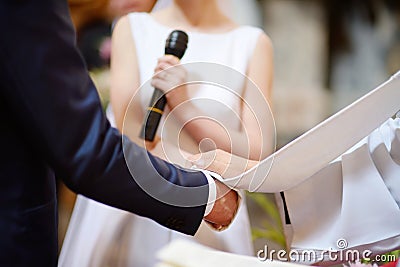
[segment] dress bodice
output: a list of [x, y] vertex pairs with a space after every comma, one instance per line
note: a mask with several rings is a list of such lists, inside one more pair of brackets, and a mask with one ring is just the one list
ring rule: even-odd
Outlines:
[[[185, 66], [190, 84], [187, 88], [191, 103], [197, 107], [203, 113], [198, 116], [206, 116], [229, 129], [239, 130], [241, 126], [240, 112], [244, 91], [248, 64], [262, 30], [258, 28], [249, 26], [241, 26], [223, 33], [187, 32], [189, 38], [188, 47], [181, 61]], [[129, 17], [132, 34], [136, 50], [140, 80], [142, 86], [135, 97], [139, 97], [144, 112], [150, 101], [153, 90], [150, 84], [158, 58], [164, 55], [165, 42], [168, 36], [174, 29], [168, 27], [161, 24], [148, 13], [130, 13]], [[162, 125], [159, 129], [159, 134], [165, 140], [175, 138], [180, 133], [181, 125], [174, 121], [173, 116], [163, 116]], [[192, 141], [180, 139], [183, 144]]]

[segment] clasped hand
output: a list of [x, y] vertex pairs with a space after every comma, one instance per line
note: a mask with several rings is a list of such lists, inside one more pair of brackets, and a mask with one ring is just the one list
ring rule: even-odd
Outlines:
[[[230, 177], [238, 175], [255, 166], [258, 162], [245, 159], [231, 154], [222, 150], [219, 149], [196, 155], [190, 157], [189, 160], [193, 166], [211, 171], [225, 177]], [[237, 192], [224, 184], [216, 180], [217, 195], [215, 204], [210, 214], [203, 219], [209, 223], [217, 230], [221, 230], [227, 227], [233, 220], [237, 212], [240, 200]]]

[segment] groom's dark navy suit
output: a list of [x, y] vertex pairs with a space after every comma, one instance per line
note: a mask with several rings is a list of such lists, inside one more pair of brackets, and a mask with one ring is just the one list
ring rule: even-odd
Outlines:
[[[111, 128], [102, 111], [97, 92], [86, 71], [85, 66], [75, 46], [75, 35], [70, 19], [66, 0], [1, 0], [0, 5], [0, 24], [2, 28], [0, 43], [0, 245], [0, 266], [57, 266], [57, 205], [55, 187], [55, 176], [61, 179], [74, 191], [110, 205], [148, 217], [167, 227], [194, 235], [202, 219], [206, 205], [185, 208], [165, 204], [146, 194], [131, 177], [123, 155], [122, 139], [117, 130]], [[157, 172], [170, 182], [191, 187], [205, 184], [195, 197], [206, 202], [208, 197], [208, 189], [206, 177], [202, 173], [182, 171], [167, 163], [151, 156], [144, 150], [126, 140], [124, 144], [129, 152], [130, 167], [133, 173], [147, 173], [149, 182], [157, 178]], [[178, 197], [180, 191], [168, 186], [158, 189], [159, 196], [174, 194]]]

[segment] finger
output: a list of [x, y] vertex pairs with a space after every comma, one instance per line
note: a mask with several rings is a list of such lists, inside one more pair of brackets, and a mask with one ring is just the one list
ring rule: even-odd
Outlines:
[[188, 157], [188, 161], [193, 164], [194, 164], [201, 159], [201, 154], [193, 154], [195, 155], [191, 155]]
[[156, 72], [153, 76], [153, 79], [158, 79], [166, 81], [170, 83], [170, 85], [178, 83], [180, 78], [179, 78], [177, 74], [173, 72], [165, 70], [164, 70]]
[[153, 75], [153, 79], [159, 79], [166, 80], [168, 77], [167, 78], [168, 74], [168, 73], [162, 70], [157, 72]]
[[169, 90], [169, 83], [163, 79], [161, 78], [154, 77], [151, 82], [151, 86], [155, 88], [157, 88], [161, 90], [165, 93], [167, 93]]
[[232, 154], [229, 154], [218, 149], [216, 150], [205, 153], [204, 158], [205, 164], [209, 165], [208, 166], [207, 169], [211, 171], [215, 172], [222, 176], [224, 176], [224, 175], [230, 164], [230, 155]]
[[165, 55], [158, 59], [161, 62], [166, 62], [172, 65], [176, 65], [180, 63], [180, 59], [177, 57], [173, 55]]
[[203, 169], [205, 169], [216, 172], [215, 169], [216, 169], [213, 163], [215, 159], [215, 155], [216, 155], [215, 151], [208, 151], [210, 152], [202, 153], [190, 157], [189, 160], [190, 161], [191, 161], [193, 165]]
[[160, 62], [160, 65], [156, 68], [159, 69], [160, 69], [175, 77], [177, 77], [180, 79], [184, 78], [187, 76], [187, 72], [186, 69], [179, 65], [180, 66], [174, 66], [167, 63], [165, 64], [161, 64]]
[[186, 72], [182, 70], [176, 68], [172, 68], [170, 67], [166, 69], [162, 69], [164, 68], [164, 66], [160, 66], [155, 69], [155, 73], [153, 77], [155, 77], [173, 82], [176, 86], [178, 85], [182, 85], [186, 80]]
[[178, 80], [185, 81], [187, 80], [187, 73], [186, 69], [182, 66], [174, 66], [174, 67], [166, 69], [165, 71], [166, 71], [178, 79]]
[[159, 62], [156, 66], [154, 70], [156, 73], [162, 71], [166, 70], [174, 66], [174, 65], [171, 64], [167, 62]]
[[163, 56], [157, 60], [157, 65], [161, 65], [174, 66], [178, 66], [180, 63], [179, 59], [174, 56]]

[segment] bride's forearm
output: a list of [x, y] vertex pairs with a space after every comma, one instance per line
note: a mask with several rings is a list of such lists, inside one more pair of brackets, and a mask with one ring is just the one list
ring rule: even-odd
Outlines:
[[173, 111], [174, 116], [184, 125], [184, 128], [197, 143], [199, 143], [202, 151], [206, 151], [213, 150], [218, 148], [236, 155], [254, 160], [259, 160], [266, 157], [273, 152], [274, 147], [273, 140], [274, 142], [273, 132], [272, 130], [270, 136], [264, 137], [266, 129], [250, 130], [234, 130], [228, 125], [224, 125], [205, 115], [202, 115], [202, 112], [190, 103], [188, 103]]

